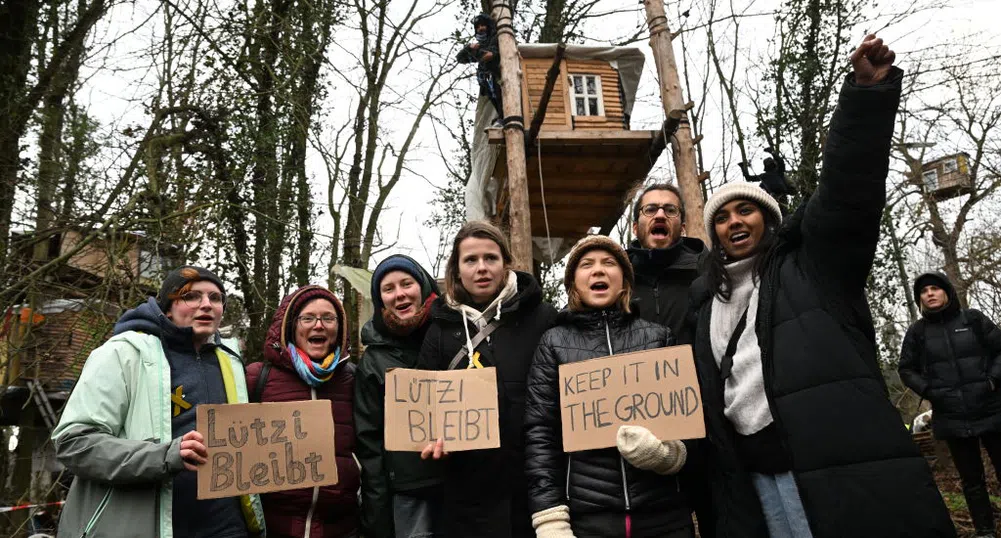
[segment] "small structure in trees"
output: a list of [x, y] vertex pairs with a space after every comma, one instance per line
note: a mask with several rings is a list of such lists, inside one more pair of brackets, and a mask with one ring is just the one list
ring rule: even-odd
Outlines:
[[176, 248], [151, 242], [140, 233], [120, 232], [90, 239], [78, 229], [71, 227], [53, 233], [44, 239], [45, 255], [38, 257], [34, 232], [13, 232], [10, 263], [26, 272], [64, 257], [47, 278], [31, 286], [29, 292], [14, 298], [13, 304], [0, 311], [0, 419], [0, 425], [16, 425], [27, 401], [31, 400], [47, 423], [55, 417], [44, 417], [49, 411], [42, 402], [52, 399], [51, 409], [57, 413], [75, 383], [89, 353], [107, 339], [124, 303], [130, 307], [139, 298], [156, 293], [163, 272], [177, 264], [179, 253]]
[[922, 182], [926, 193], [936, 201], [941, 201], [973, 192], [973, 180], [969, 163], [969, 156], [966, 152], [947, 156], [922, 165]]
[[[645, 58], [637, 48], [571, 46], [528, 44], [519, 46], [523, 109], [526, 123], [526, 159], [534, 258], [543, 261], [558, 259], [580, 238], [596, 227], [606, 234], [614, 227], [632, 190], [644, 180], [665, 147], [664, 130], [630, 130], [630, 116]], [[478, 104], [472, 152], [473, 172], [466, 191], [467, 218], [485, 218], [504, 223], [510, 211], [503, 132], [490, 126], [492, 110], [484, 98]]]

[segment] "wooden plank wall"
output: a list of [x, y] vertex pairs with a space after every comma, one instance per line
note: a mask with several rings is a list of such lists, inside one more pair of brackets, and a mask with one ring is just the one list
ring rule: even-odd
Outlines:
[[[553, 58], [522, 58], [524, 76], [523, 93], [527, 102], [523, 103], [526, 112], [525, 119], [526, 128], [530, 125], [536, 108], [540, 101], [545, 85], [546, 75], [553, 62]], [[571, 130], [571, 122], [567, 108], [569, 101], [567, 97], [568, 92], [564, 67], [564, 74], [557, 78], [547, 109], [542, 129], [549, 130]]]
[[574, 117], [574, 129], [595, 130], [624, 130], [622, 105], [619, 90], [618, 72], [606, 61], [600, 60], [581, 60], [567, 59], [566, 64], [567, 75], [582, 74], [599, 75], [601, 79], [602, 93], [605, 117]]

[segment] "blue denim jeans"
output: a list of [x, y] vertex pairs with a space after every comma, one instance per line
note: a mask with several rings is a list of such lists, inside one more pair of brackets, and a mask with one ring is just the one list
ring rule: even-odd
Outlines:
[[770, 538], [813, 538], [793, 474], [787, 472], [775, 475], [755, 473], [751, 473], [752, 480], [762, 507], [769, 533]]
[[393, 513], [395, 533], [395, 538], [431, 538], [444, 536], [443, 525], [443, 502], [440, 495], [426, 495], [417, 496], [398, 493], [393, 495]]

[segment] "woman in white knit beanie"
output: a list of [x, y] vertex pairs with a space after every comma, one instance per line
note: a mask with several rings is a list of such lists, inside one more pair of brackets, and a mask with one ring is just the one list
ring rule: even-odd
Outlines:
[[616, 447], [565, 453], [562, 447], [559, 365], [612, 355], [668, 346], [675, 341], [669, 329], [640, 319], [630, 299], [634, 283], [633, 269], [624, 248], [605, 236], [588, 236], [577, 243], [569, 256], [564, 281], [570, 305], [558, 315], [556, 326], [543, 334], [529, 374], [525, 418], [526, 446], [526, 472], [529, 482], [529, 499], [537, 538], [694, 538], [690, 510], [675, 476], [686, 463], [687, 451], [684, 442], [659, 439], [642, 426], [620, 426]]
[[895, 537], [923, 538], [956, 536], [951, 521], [929, 471], [888, 397], [875, 346], [875, 333], [864, 290], [873, 263], [884, 206], [890, 148], [903, 73], [892, 65], [894, 54], [878, 39], [870, 35], [851, 57], [855, 72], [847, 77], [830, 125], [819, 182], [811, 197], [784, 223], [777, 202], [757, 186], [741, 182], [719, 188], [706, 203], [704, 219], [712, 247], [706, 274], [693, 284], [691, 295], [695, 330], [695, 351], [709, 439], [710, 479], [719, 537], [790, 538]]

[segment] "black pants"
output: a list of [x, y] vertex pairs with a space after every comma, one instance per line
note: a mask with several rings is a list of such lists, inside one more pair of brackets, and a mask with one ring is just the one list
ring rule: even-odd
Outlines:
[[985, 478], [985, 470], [981, 456], [980, 444], [983, 443], [993, 464], [996, 476], [1001, 477], [1001, 433], [988, 433], [978, 437], [945, 439], [962, 482], [964, 494], [977, 534], [994, 533], [993, 513]]

